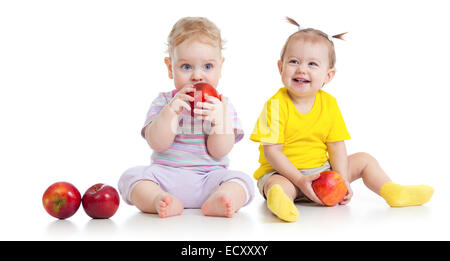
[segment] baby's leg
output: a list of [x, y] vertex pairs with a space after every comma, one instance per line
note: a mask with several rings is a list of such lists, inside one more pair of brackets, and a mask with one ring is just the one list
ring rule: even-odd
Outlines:
[[175, 197], [164, 191], [155, 182], [147, 180], [143, 180], [136, 184], [131, 192], [130, 197], [131, 202], [141, 211], [146, 213], [150, 213], [154, 214], [157, 213], [163, 218], [182, 214], [184, 207], [181, 201]]
[[348, 164], [349, 182], [353, 182], [361, 177], [364, 183], [369, 189], [378, 194], [382, 186], [387, 182], [391, 181], [391, 180], [381, 167], [376, 159], [367, 153], [362, 152], [353, 154], [348, 157]]
[[348, 159], [348, 168], [351, 182], [359, 178], [362, 178], [365, 185], [374, 192], [383, 197], [390, 206], [397, 207], [421, 205], [429, 201], [434, 191], [432, 187], [426, 185], [410, 186], [404, 186], [391, 182], [391, 180], [383, 170], [375, 158], [366, 153], [355, 153], [357, 154], [350, 155]]
[[203, 214], [207, 216], [232, 217], [234, 213], [238, 211], [246, 202], [249, 196], [244, 183], [239, 181], [238, 179], [234, 179], [227, 182], [222, 183], [211, 195], [204, 203], [201, 208]]
[[267, 199], [267, 205], [269, 209], [273, 213], [281, 219], [285, 221], [292, 222], [296, 221], [299, 216], [298, 210], [293, 202], [294, 199], [298, 196], [299, 190], [286, 178], [284, 176], [275, 174], [275, 175], [270, 176], [264, 186], [264, 194]]

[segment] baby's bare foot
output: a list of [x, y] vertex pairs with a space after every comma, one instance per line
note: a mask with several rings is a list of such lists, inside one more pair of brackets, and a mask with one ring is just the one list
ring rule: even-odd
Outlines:
[[158, 213], [161, 218], [164, 218], [181, 214], [184, 208], [184, 207], [181, 201], [174, 197], [169, 194], [163, 194], [159, 196], [155, 199], [156, 209]]
[[223, 195], [217, 196], [218, 197], [214, 197], [207, 200], [203, 205], [201, 209], [203, 214], [206, 216], [210, 216], [227, 217], [231, 218], [235, 212], [232, 205], [231, 200], [227, 197]]

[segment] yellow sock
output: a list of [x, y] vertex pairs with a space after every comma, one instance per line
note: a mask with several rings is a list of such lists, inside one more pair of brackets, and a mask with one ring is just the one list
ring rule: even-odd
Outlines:
[[267, 193], [267, 205], [270, 210], [277, 216], [282, 220], [290, 222], [294, 222], [298, 219], [299, 213], [296, 207], [289, 197], [286, 195], [280, 185], [276, 184], [271, 187]]
[[433, 194], [434, 190], [431, 186], [425, 185], [415, 185], [405, 186], [393, 183], [394, 182], [386, 182], [380, 190], [380, 194], [386, 201], [391, 207], [397, 207], [414, 206], [421, 205], [429, 201]]

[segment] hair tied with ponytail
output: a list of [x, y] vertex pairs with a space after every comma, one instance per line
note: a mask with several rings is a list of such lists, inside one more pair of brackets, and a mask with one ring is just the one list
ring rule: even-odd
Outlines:
[[349, 32], [345, 32], [340, 34], [334, 35], [328, 38], [335, 38], [341, 40], [345, 40], [344, 35], [348, 33]]
[[[331, 41], [332, 41], [333, 37], [334, 38], [342, 40], [345, 40], [343, 36], [349, 32], [346, 32], [339, 34], [331, 36], [330, 36], [327, 34], [322, 32], [324, 37], [326, 36], [327, 39]], [[292, 24], [298, 27], [298, 31], [307, 30], [311, 29], [309, 28], [305, 28], [303, 27], [293, 19], [289, 17], [286, 17], [287, 21]]]

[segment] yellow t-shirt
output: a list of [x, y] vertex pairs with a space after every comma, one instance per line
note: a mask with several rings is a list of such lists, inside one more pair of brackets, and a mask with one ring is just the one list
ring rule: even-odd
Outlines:
[[[346, 140], [351, 138], [350, 137], [335, 98], [321, 89], [316, 95], [314, 104], [311, 110], [305, 114], [301, 114], [297, 109], [291, 100], [285, 87], [280, 88], [278, 92], [265, 103], [264, 108], [258, 119], [250, 138], [252, 141], [276, 144], [283, 144], [283, 152], [290, 161], [297, 169], [314, 168], [321, 166], [328, 160], [326, 143]], [[260, 154], [259, 159], [260, 167], [254, 172], [254, 178], [258, 179], [265, 174], [274, 170], [265, 157], [262, 143], [259, 147]]]

